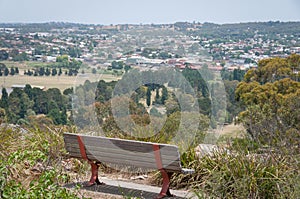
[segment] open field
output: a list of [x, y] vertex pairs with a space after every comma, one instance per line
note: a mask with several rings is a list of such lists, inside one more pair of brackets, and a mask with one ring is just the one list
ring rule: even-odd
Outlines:
[[12, 76], [1, 76], [0, 79], [0, 87], [11, 88], [13, 84], [14, 85], [23, 85], [28, 84], [36, 86], [42, 86], [46, 88], [46, 89], [51, 88], [57, 88], [61, 90], [62, 91], [68, 88], [82, 84], [87, 80], [93, 82], [101, 80], [108, 81], [119, 80], [120, 76], [117, 77], [110, 74], [91, 74], [85, 73], [87, 74], [80, 74], [75, 77], [76, 76], [67, 76], [63, 74], [64, 75], [58, 76], [41, 76], [43, 77], [37, 76], [18, 75]]
[[[101, 80], [107, 81], [111, 81], [121, 79], [122, 76], [117, 76], [112, 72], [114, 71], [100, 70], [97, 71], [98, 74], [92, 74], [92, 71], [90, 67], [83, 68], [79, 69], [79, 74], [76, 76], [68, 76], [64, 74], [66, 69], [63, 69], [63, 74], [60, 76], [30, 76], [24, 75], [24, 71], [29, 69], [31, 70], [37, 67], [49, 67], [54, 63], [48, 63], [32, 61], [17, 62], [9, 61], [0, 61], [4, 64], [9, 68], [14, 67], [19, 67], [20, 74], [13, 76], [7, 75], [9, 76], [0, 76], [0, 88], [11, 88], [12, 85], [22, 85], [29, 84], [33, 86], [39, 86], [47, 88], [45, 89], [52, 88], [58, 88], [62, 91], [68, 88], [82, 84], [87, 80], [93, 82]], [[85, 72], [84, 74], [80, 74], [83, 69]]]

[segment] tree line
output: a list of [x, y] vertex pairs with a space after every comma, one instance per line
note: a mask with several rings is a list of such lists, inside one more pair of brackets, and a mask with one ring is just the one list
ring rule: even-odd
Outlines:
[[34, 88], [27, 84], [24, 89], [18, 88], [14, 88], [12, 92], [8, 95], [7, 91], [4, 87], [2, 90], [2, 94], [0, 102], [1, 116], [1, 120], [9, 123], [18, 124], [29, 124], [32, 118], [36, 117], [39, 115], [43, 115], [52, 121], [55, 125], [68, 124], [67, 111], [70, 107], [69, 98], [66, 94], [62, 94], [59, 89], [55, 88], [51, 88], [45, 91], [39, 88]]
[[51, 69], [47, 67], [41, 67], [30, 70], [30, 69], [24, 71], [24, 75], [33, 76], [54, 76], [58, 75], [59, 76], [63, 74], [70, 76], [76, 76], [78, 74], [78, 70], [76, 69], [72, 69], [64, 70], [64, 73], [62, 69], [63, 68], [53, 68]]
[[6, 67], [6, 65], [2, 63], [0, 63], [0, 76], [4, 76], [13, 75], [11, 76], [19, 74], [19, 68], [17, 67], [11, 67], [10, 69]]

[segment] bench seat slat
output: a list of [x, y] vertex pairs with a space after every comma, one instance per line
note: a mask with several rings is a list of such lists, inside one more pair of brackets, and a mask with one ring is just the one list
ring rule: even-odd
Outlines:
[[[146, 153], [150, 151], [153, 151], [153, 144], [151, 143], [141, 142], [133, 141], [135, 142], [126, 141], [121, 140], [123, 141], [113, 139], [111, 140], [107, 139], [103, 140], [101, 136], [101, 138], [93, 137], [83, 137], [83, 141], [85, 145], [98, 147], [111, 148], [117, 148], [129, 151], [143, 152]], [[165, 153], [167, 154], [171, 153], [174, 154], [174, 152], [177, 156], [178, 147], [173, 145], [165, 145], [159, 144], [161, 149], [161, 153]], [[67, 143], [77, 144], [77, 138], [78, 137], [75, 136], [71, 137], [64, 138]]]
[[[114, 154], [102, 152], [96, 152], [92, 153], [88, 151], [87, 152], [87, 157], [91, 160], [103, 162], [111, 161], [109, 160], [114, 159], [118, 160], [119, 164], [122, 164], [125, 160], [125, 162], [130, 161], [135, 161], [146, 162], [154, 165], [155, 168], [156, 166], [156, 164], [154, 156], [152, 158], [148, 157], [150, 156], [146, 157], [134, 155], [130, 156], [122, 154]], [[172, 163], [176, 163], [178, 167], [180, 167], [180, 163], [179, 159], [163, 159], [163, 162], [162, 162], [164, 166], [170, 165]], [[69, 151], [69, 152], [71, 156], [76, 155], [74, 156], [79, 156], [79, 158], [83, 158], [81, 156], [81, 154], [79, 150], [77, 151]]]
[[[145, 145], [151, 145], [155, 143], [140, 141], [132, 140], [127, 140], [116, 138], [111, 138], [99, 136], [84, 135], [80, 134], [66, 133], [64, 133], [64, 138], [66, 139], [70, 138], [77, 139], [77, 136], [83, 136], [85, 140], [86, 139], [90, 139], [94, 140], [97, 139], [107, 141], [113, 141], [122, 143], [131, 143], [129, 144], [135, 143]], [[173, 147], [178, 148], [178, 147], [174, 145], [166, 144], [157, 143], [155, 144], [160, 144], [158, 145], [168, 147]]]

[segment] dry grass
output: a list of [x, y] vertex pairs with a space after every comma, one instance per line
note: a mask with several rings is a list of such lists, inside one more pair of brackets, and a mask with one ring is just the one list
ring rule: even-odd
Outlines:
[[19, 67], [20, 75], [10, 76], [10, 75], [5, 77], [0, 75], [0, 86], [2, 87], [9, 88], [13, 85], [23, 85], [28, 84], [36, 86], [43, 86], [47, 88], [57, 88], [62, 91], [68, 88], [82, 84], [87, 80], [93, 82], [101, 80], [108, 81], [106, 82], [117, 80], [121, 78], [121, 76], [115, 76], [111, 74], [92, 74], [91, 72], [83, 74], [78, 73], [78, 76], [68, 76], [64, 74], [65, 70], [64, 68], [62, 76], [46, 76], [40, 77], [30, 76], [24, 75], [24, 71], [30, 69], [40, 66], [46, 67], [50, 64], [51, 65], [52, 63], [47, 63], [31, 61], [21, 62], [6, 61], [2, 61], [8, 68], [15, 67]]
[[238, 137], [245, 134], [245, 127], [244, 129], [243, 125], [239, 124], [235, 125], [236, 124], [231, 124], [227, 125], [224, 125], [221, 131], [220, 132], [223, 136], [236, 137]]
[[111, 81], [116, 80], [121, 77], [117, 77], [109, 74], [86, 74], [82, 75], [80, 74], [77, 76], [67, 76], [63, 74], [64, 75], [58, 76], [30, 76], [19, 74], [21, 75], [10, 76], [10, 75], [5, 77], [3, 76], [0, 77], [0, 83], [1, 87], [9, 88], [13, 85], [23, 85], [28, 84], [36, 86], [43, 86], [47, 88], [57, 88], [63, 91], [67, 88], [68, 88], [82, 84], [87, 80], [93, 82], [101, 80], [107, 81]]

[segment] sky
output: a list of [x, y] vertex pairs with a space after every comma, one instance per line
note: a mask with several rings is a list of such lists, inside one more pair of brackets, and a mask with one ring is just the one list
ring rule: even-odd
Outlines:
[[300, 21], [300, 0], [182, 0], [101, 0], [0, 0], [0, 23], [13, 23], [17, 22], [26, 23], [55, 22], [69, 22], [91, 24], [101, 24], [105, 25], [114, 24], [157, 24], [181, 22], [209, 22], [221, 24], [228, 23], [275, 21]]

